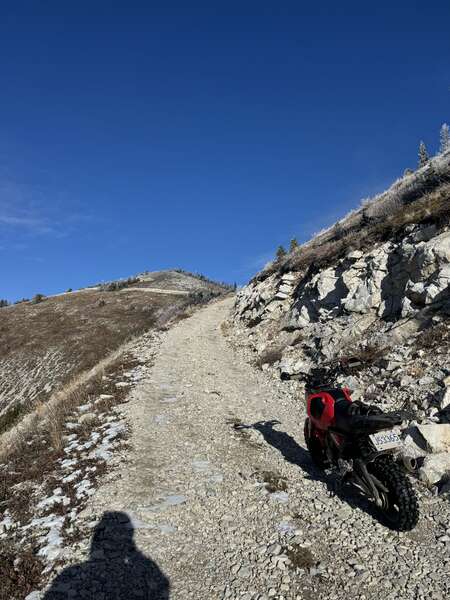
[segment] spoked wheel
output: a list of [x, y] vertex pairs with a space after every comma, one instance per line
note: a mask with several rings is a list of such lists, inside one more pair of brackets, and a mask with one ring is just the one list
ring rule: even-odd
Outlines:
[[304, 436], [306, 445], [309, 452], [312, 460], [316, 467], [321, 470], [325, 469], [327, 465], [327, 461], [325, 451], [322, 445], [318, 439], [314, 435], [312, 430], [312, 426], [308, 417], [305, 421], [304, 430]]
[[409, 480], [397, 464], [391, 460], [381, 458], [368, 465], [368, 470], [386, 487], [388, 493], [380, 491], [383, 504], [380, 508], [385, 521], [389, 527], [398, 531], [407, 531], [411, 530], [416, 526], [419, 516], [418, 504], [416, 495]]

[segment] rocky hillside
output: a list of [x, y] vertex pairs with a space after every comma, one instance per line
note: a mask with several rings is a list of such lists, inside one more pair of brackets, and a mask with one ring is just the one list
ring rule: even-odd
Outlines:
[[203, 277], [180, 271], [162, 271], [141, 274], [130, 279], [104, 283], [99, 285], [50, 297], [38, 296], [33, 300], [1, 308], [0, 313], [0, 434], [8, 429], [26, 413], [45, 402], [65, 384], [89, 370], [126, 341], [151, 329], [162, 329], [172, 318], [177, 318], [196, 303], [201, 303], [228, 290], [225, 286], [212, 282]]
[[337, 359], [359, 357], [359, 366], [344, 380], [354, 391], [354, 397], [377, 403], [384, 409], [403, 407], [412, 409], [416, 417], [405, 433], [410, 453], [425, 457], [419, 476], [428, 484], [445, 489], [450, 471], [450, 291], [450, 153], [435, 159], [426, 167], [394, 184], [391, 188], [289, 255], [271, 263], [237, 294], [233, 318], [239, 343], [246, 347], [251, 358], [264, 370], [271, 370], [273, 377], [298, 381], [298, 393], [303, 392], [302, 376], [314, 366], [331, 364]]

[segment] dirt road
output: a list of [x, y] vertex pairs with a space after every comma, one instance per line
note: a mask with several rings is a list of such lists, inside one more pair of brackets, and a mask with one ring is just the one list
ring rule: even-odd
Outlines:
[[293, 394], [295, 384], [275, 381], [245, 362], [230, 346], [220, 326], [227, 317], [233, 299], [227, 299], [201, 310], [166, 333], [149, 376], [132, 393], [131, 401], [120, 409], [131, 428], [129, 456], [112, 481], [97, 489], [82, 517], [95, 533], [72, 556], [81, 566], [65, 572], [52, 587], [67, 595], [49, 595], [45, 598], [122, 598], [215, 600], [225, 598], [245, 600], [316, 598], [435, 598], [446, 598], [449, 582], [449, 503], [427, 495], [421, 498], [422, 520], [415, 531], [405, 534], [393, 533], [379, 524], [366, 505], [352, 496], [332, 497], [326, 483], [314, 469], [303, 446], [302, 426], [304, 415], [303, 402]]

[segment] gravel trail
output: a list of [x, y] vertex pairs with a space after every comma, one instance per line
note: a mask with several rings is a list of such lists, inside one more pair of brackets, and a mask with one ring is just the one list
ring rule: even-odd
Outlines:
[[[59, 578], [45, 598], [119, 598], [220, 600], [224, 598], [246, 600], [317, 598], [405, 599], [428, 598], [437, 600], [448, 597], [450, 558], [449, 503], [421, 492], [422, 519], [415, 531], [400, 535], [378, 524], [366, 503], [347, 493], [342, 497], [332, 496], [326, 481], [314, 469], [304, 448], [303, 433], [304, 407], [302, 398], [295, 398], [295, 384], [275, 381], [245, 362], [225, 338], [221, 324], [229, 314], [233, 298], [212, 304], [176, 325], [164, 335], [151, 372], [132, 392], [131, 400], [120, 409], [131, 428], [129, 459], [118, 466], [113, 479], [99, 488], [82, 515], [88, 527], [95, 528], [93, 538], [73, 551], [73, 560], [80, 563]], [[135, 348], [137, 353], [155, 352], [143, 342]]]

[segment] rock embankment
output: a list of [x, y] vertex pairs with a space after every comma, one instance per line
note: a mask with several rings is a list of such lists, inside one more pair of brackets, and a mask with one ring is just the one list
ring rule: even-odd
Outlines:
[[[311, 264], [306, 271], [274, 273], [262, 281], [256, 279], [238, 293], [234, 313], [234, 321], [239, 341], [263, 369], [271, 369], [274, 377], [284, 379], [300, 379], [314, 366], [353, 356], [359, 357], [360, 365], [344, 380], [354, 391], [354, 397], [379, 404], [385, 409], [408, 408], [413, 410], [416, 417], [405, 433], [411, 451], [424, 458], [419, 477], [440, 490], [448, 487], [450, 460], [447, 429], [450, 415], [450, 230], [434, 225], [409, 225], [394, 239], [377, 244], [365, 252], [349, 250], [347, 255], [326, 268], [320, 269]], [[437, 445], [429, 444], [426, 436], [448, 441]], [[427, 436], [423, 435], [422, 425], [427, 425]]]

